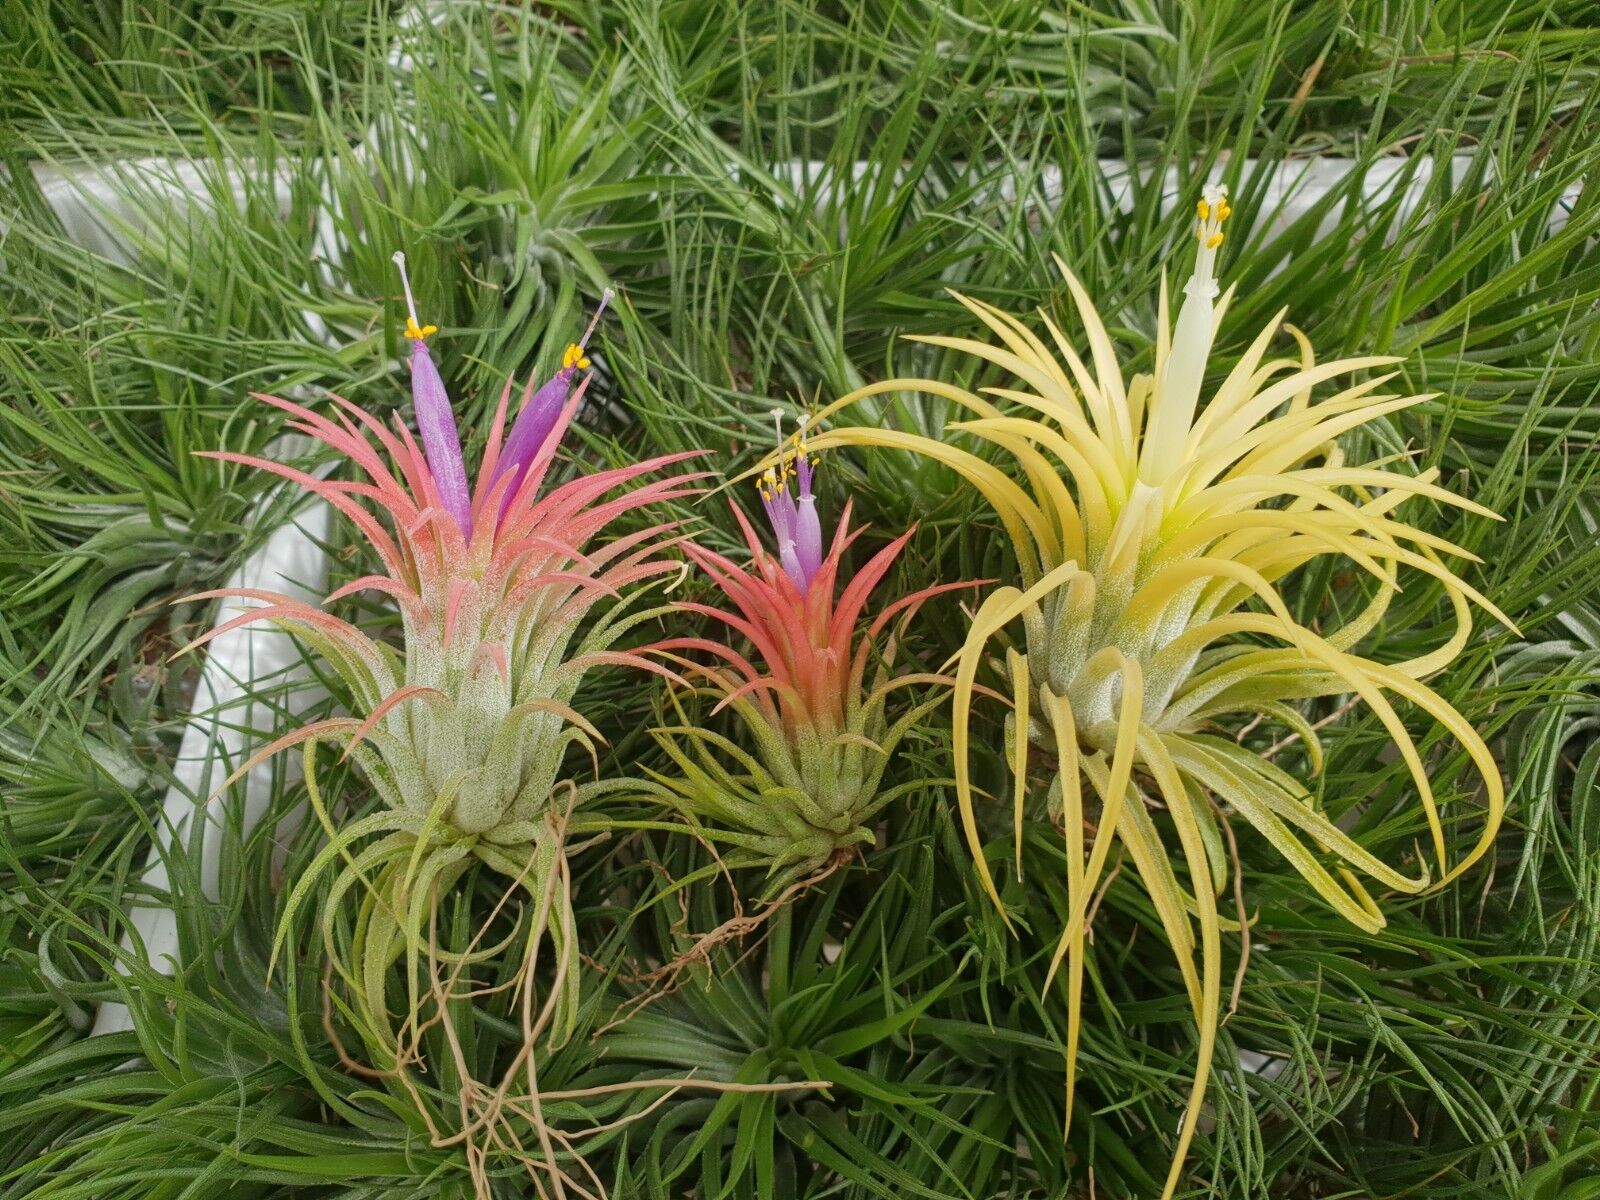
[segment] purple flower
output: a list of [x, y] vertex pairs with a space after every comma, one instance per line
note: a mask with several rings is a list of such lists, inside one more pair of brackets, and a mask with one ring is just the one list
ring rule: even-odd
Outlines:
[[613, 294], [609, 288], [604, 291], [594, 314], [581, 339], [566, 348], [561, 368], [535, 392], [519, 413], [501, 451], [490, 486], [491, 490], [507, 475], [516, 475], [505, 487], [498, 515], [503, 515], [528, 468], [544, 444], [569, 398], [573, 382], [578, 372], [591, 367], [585, 348]]
[[[807, 455], [803, 438], [806, 420], [803, 416], [795, 435], [793, 458], [784, 453], [778, 466], [767, 471], [760, 481], [760, 493], [764, 508], [775, 532], [781, 566], [803, 595], [819, 569], [823, 558], [822, 533], [813, 490], [813, 467]], [[771, 412], [777, 429], [780, 451], [784, 445], [781, 408]]]
[[429, 469], [438, 488], [442, 505], [455, 520], [465, 539], [470, 540], [472, 531], [471, 498], [457, 426], [443, 382], [424, 339], [437, 331], [436, 325], [419, 326], [415, 304], [406, 270], [404, 253], [397, 251], [392, 257], [399, 269], [407, 301], [408, 315], [405, 336], [412, 342], [411, 367], [415, 417]]

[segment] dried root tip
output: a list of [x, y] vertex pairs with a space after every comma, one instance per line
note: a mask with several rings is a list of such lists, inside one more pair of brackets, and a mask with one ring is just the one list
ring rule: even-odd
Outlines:
[[813, 873], [791, 884], [752, 915], [741, 912], [709, 931], [696, 936], [685, 951], [669, 962], [630, 978], [630, 982], [643, 984], [645, 989], [619, 1008], [616, 1016], [592, 1035], [593, 1040], [624, 1023], [648, 1005], [680, 988], [691, 969], [704, 966], [709, 970], [715, 952], [725, 947], [742, 942], [804, 894], [821, 884], [849, 862], [857, 852], [851, 847], [840, 847]]

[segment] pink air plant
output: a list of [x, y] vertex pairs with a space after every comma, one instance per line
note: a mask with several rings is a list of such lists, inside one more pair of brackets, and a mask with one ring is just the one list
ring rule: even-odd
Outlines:
[[855, 574], [847, 576], [841, 558], [863, 531], [850, 529], [848, 504], [825, 554], [813, 487], [813, 465], [803, 444], [803, 426], [778, 468], [761, 477], [760, 492], [778, 543], [777, 557], [767, 551], [737, 504], [732, 506], [750, 554], [747, 566], [691, 542], [683, 549], [726, 597], [729, 607], [686, 602], [677, 607], [719, 623], [749, 646], [745, 650], [708, 637], [678, 637], [655, 643], [650, 649], [704, 680], [722, 708], [732, 708], [755, 745], [754, 759], [717, 735], [684, 725], [656, 731], [681, 773], [678, 777], [655, 776], [663, 798], [720, 839], [768, 866], [780, 883], [816, 872], [851, 846], [873, 840], [867, 824], [888, 802], [922, 781], [882, 788], [884, 772], [900, 739], [940, 700], [937, 695], [891, 721], [887, 700], [897, 687], [950, 681], [932, 673], [893, 674], [896, 646], [908, 620], [927, 598], [971, 584], [937, 584], [890, 603], [862, 626], [871, 599], [912, 535], [905, 532], [874, 554]]
[[[323, 656], [349, 687], [352, 712], [288, 732], [252, 758], [234, 777], [289, 746], [305, 744], [313, 782], [312, 746], [333, 741], [359, 765], [383, 806], [370, 816], [336, 828], [313, 789], [330, 841], [290, 894], [279, 936], [281, 945], [315, 881], [332, 873], [331, 896], [374, 888], [354, 942], [336, 947], [332, 907], [322, 928], [335, 967], [382, 1069], [405, 1068], [420, 1036], [419, 963], [429, 956], [429, 905], [477, 859], [507, 877], [544, 916], [525, 952], [533, 957], [546, 933], [557, 951], [551, 1040], [564, 1041], [577, 1010], [577, 958], [562, 846], [595, 783], [569, 782], [562, 772], [572, 746], [593, 750], [600, 734], [571, 705], [587, 670], [617, 664], [663, 673], [661, 664], [613, 645], [640, 617], [626, 612], [629, 590], [681, 567], [662, 553], [677, 542], [674, 522], [646, 523], [602, 542], [611, 524], [640, 508], [692, 495], [694, 476], [650, 477], [692, 455], [667, 456], [546, 486], [559, 446], [589, 383], [573, 379], [589, 362], [580, 349], [542, 389], [529, 384], [510, 441], [503, 442], [511, 384], [501, 394], [475, 481], [469, 490], [455, 420], [425, 339], [435, 328], [419, 326], [407, 286], [412, 377], [421, 446], [398, 420], [394, 429], [339, 396], [328, 415], [274, 396], [256, 397], [289, 415], [289, 427], [316, 439], [357, 467], [360, 477], [325, 479], [255, 456], [219, 451], [207, 456], [277, 474], [324, 499], [348, 519], [376, 554], [382, 570], [345, 583], [319, 607], [268, 591], [214, 591], [195, 598], [245, 597], [263, 603], [191, 643], [194, 650], [230, 628], [265, 619], [291, 631]], [[399, 649], [325, 610], [325, 606], [365, 590], [380, 593], [396, 606], [403, 636]], [[390, 1016], [393, 962], [405, 954], [410, 1005], [397, 1031]]]

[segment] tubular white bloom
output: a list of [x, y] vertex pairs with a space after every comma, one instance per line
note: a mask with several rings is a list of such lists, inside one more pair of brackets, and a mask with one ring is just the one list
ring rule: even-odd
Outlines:
[[1221, 228], [1230, 214], [1225, 185], [1208, 185], [1197, 207], [1197, 259], [1194, 273], [1184, 287], [1185, 299], [1180, 309], [1153, 410], [1140, 459], [1140, 480], [1151, 487], [1165, 482], [1179, 466], [1192, 426], [1196, 404], [1215, 334], [1216, 312], [1214, 303], [1220, 291], [1215, 276], [1216, 255], [1226, 238]]

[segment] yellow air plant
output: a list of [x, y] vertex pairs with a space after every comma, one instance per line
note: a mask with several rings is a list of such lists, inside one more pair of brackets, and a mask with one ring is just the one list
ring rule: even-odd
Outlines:
[[[1196, 406], [1213, 340], [1232, 292], [1218, 300], [1214, 267], [1229, 212], [1225, 189], [1208, 187], [1197, 208], [1198, 258], [1173, 328], [1163, 284], [1153, 373], [1124, 380], [1113, 344], [1081, 283], [1058, 261], [1088, 338], [1088, 364], [1049, 316], [1039, 314], [1046, 337], [998, 309], [958, 295], [999, 344], [942, 336], [915, 339], [974, 355], [1016, 379], [979, 395], [938, 381], [896, 377], [840, 398], [819, 419], [874, 394], [919, 392], [946, 399], [969, 415], [950, 429], [1011, 456], [1017, 471], [1009, 474], [969, 449], [890, 428], [837, 428], [814, 438], [814, 450], [849, 445], [907, 450], [937, 459], [977, 488], [997, 512], [1014, 546], [1020, 581], [987, 595], [955, 657], [954, 746], [960, 815], [985, 889], [1001, 903], [983, 852], [969, 772], [970, 721], [977, 676], [992, 640], [1020, 620], [1026, 652], [1008, 646], [1001, 664], [1014, 705], [1010, 742], [1018, 873], [1031, 744], [1056, 762], [1047, 805], [1065, 833], [1069, 914], [1050, 971], [1064, 968], [1069, 1125], [1083, 989], [1086, 915], [1116, 841], [1141, 878], [1176, 955], [1199, 1028], [1196, 1074], [1163, 1198], [1175, 1190], [1205, 1094], [1219, 1017], [1222, 918], [1217, 903], [1227, 869], [1218, 820], [1243, 819], [1284, 856], [1318, 896], [1361, 930], [1378, 931], [1385, 920], [1357, 874], [1395, 891], [1415, 894], [1430, 883], [1426, 864], [1410, 877], [1377, 858], [1321, 813], [1298, 779], [1222, 733], [1230, 721], [1270, 720], [1302, 740], [1312, 771], [1321, 771], [1322, 746], [1299, 702], [1346, 694], [1372, 708], [1410, 772], [1445, 883], [1486, 853], [1503, 814], [1503, 785], [1488, 747], [1462, 715], [1422, 681], [1457, 657], [1470, 634], [1469, 598], [1509, 626], [1508, 618], [1443, 563], [1473, 555], [1394, 516], [1407, 500], [1429, 500], [1491, 518], [1496, 514], [1437, 486], [1435, 470], [1406, 476], [1380, 462], [1348, 465], [1337, 438], [1429, 398], [1378, 393], [1394, 372], [1355, 382], [1349, 377], [1398, 362], [1389, 356], [1315, 363], [1308, 340], [1277, 314], [1202, 407]], [[1407, 702], [1449, 731], [1483, 778], [1484, 818], [1477, 842], [1452, 865], [1428, 770], [1391, 697]], [[1400, 567], [1437, 579], [1454, 609], [1455, 629], [1443, 646], [1411, 661], [1383, 664], [1355, 652], [1397, 593]], [[1278, 587], [1296, 569], [1330, 554], [1348, 559], [1376, 580], [1369, 602], [1341, 628], [1314, 630], [1296, 620]], [[1281, 326], [1299, 343], [1296, 357], [1265, 358]], [[1342, 391], [1313, 404], [1313, 389], [1342, 378]], [[1166, 848], [1173, 837], [1181, 849], [1187, 887]]]

